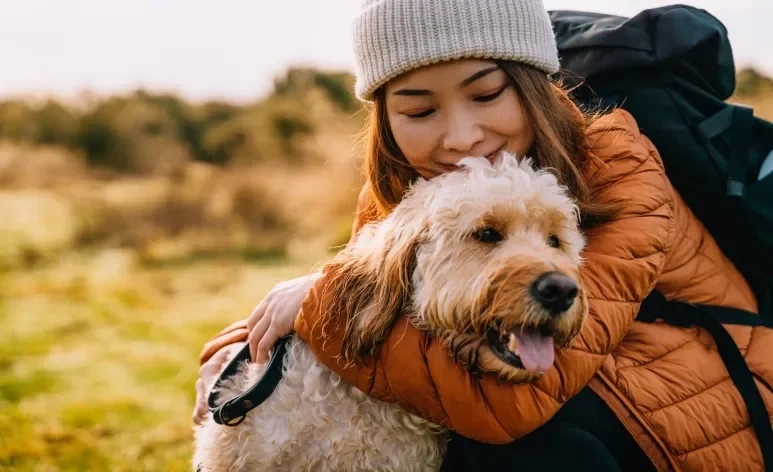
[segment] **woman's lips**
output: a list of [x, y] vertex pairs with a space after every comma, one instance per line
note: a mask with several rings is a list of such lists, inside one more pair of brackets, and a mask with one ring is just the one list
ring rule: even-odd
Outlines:
[[492, 153], [489, 154], [485, 157], [489, 160], [489, 162], [493, 163], [495, 158], [499, 155], [500, 152], [504, 149], [505, 145], [502, 145], [502, 146]]
[[[505, 147], [507, 145], [503, 144], [503, 145], [493, 152], [484, 157], [493, 164], [494, 160]], [[449, 172], [454, 171], [458, 169], [458, 164], [445, 164], [439, 163], [444, 172]]]

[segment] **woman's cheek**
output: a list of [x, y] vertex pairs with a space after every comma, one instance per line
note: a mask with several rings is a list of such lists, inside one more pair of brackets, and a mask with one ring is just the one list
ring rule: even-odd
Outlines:
[[430, 127], [419, 124], [401, 126], [395, 130], [393, 127], [393, 135], [398, 146], [409, 162], [426, 165], [430, 163], [432, 152], [434, 148], [432, 131]]
[[495, 110], [490, 113], [488, 117], [494, 117], [494, 121], [489, 121], [490, 129], [494, 130], [497, 134], [508, 137], [508, 149], [520, 155], [528, 151], [533, 141], [533, 130], [526, 114], [523, 109], [515, 91], [509, 90], [508, 96], [504, 97]]
[[510, 125], [506, 131], [505, 129], [505, 134], [509, 136], [508, 140], [513, 151], [520, 155], [521, 155], [527, 152], [531, 146], [533, 141], [533, 131], [531, 126], [519, 113], [511, 118]]

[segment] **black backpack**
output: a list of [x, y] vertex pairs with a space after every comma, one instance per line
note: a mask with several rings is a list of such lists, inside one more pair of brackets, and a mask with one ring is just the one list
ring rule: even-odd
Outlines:
[[765, 325], [773, 328], [773, 172], [759, 179], [762, 170], [773, 164], [773, 123], [754, 117], [751, 108], [725, 102], [734, 93], [736, 72], [731, 48], [725, 26], [706, 11], [681, 5], [646, 10], [632, 18], [576, 11], [551, 11], [550, 15], [556, 34], [562, 69], [559, 77], [573, 89], [572, 96], [581, 107], [594, 110], [617, 107], [629, 111], [660, 153], [668, 176], [688, 205], [750, 284], [759, 302], [760, 315], [739, 310], [669, 301], [655, 291], [643, 303], [637, 321], [651, 322], [658, 318], [675, 325], [698, 325], [712, 334], [732, 379], [745, 401], [761, 447], [767, 470], [773, 470], [773, 431], [763, 400], [745, 361], [723, 324]]

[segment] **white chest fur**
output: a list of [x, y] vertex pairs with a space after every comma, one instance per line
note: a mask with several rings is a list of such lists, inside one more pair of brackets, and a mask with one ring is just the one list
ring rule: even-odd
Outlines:
[[[201, 464], [201, 471], [247, 472], [312, 470], [317, 471], [430, 471], [439, 469], [445, 447], [446, 436], [441, 428], [403, 410], [397, 406], [376, 400], [352, 387], [319, 362], [304, 343], [295, 338], [289, 342], [284, 365], [283, 379], [269, 398], [248, 414], [246, 419], [237, 427], [219, 426], [210, 417], [197, 429], [194, 467]], [[220, 393], [220, 399], [225, 401], [243, 392], [259, 378], [265, 367], [247, 363], [239, 375], [233, 376]]]

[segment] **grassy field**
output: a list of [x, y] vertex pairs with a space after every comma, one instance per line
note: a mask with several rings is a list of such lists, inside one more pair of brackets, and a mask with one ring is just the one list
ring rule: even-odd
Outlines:
[[[358, 158], [352, 158], [363, 117], [339, 99], [334, 103], [319, 93], [339, 90], [326, 81], [326, 88], [302, 89], [289, 79], [277, 97], [238, 109], [227, 129], [208, 129], [202, 118], [172, 97], [155, 97], [164, 106], [153, 108], [138, 96], [110, 99], [83, 119], [91, 123], [84, 146], [100, 131], [114, 141], [115, 159], [139, 159], [131, 172], [91, 165], [81, 149], [0, 137], [0, 466], [2, 472], [93, 471], [182, 471], [191, 469], [194, 383], [198, 375], [198, 354], [205, 341], [232, 321], [245, 317], [275, 283], [305, 274], [348, 238], [361, 179]], [[169, 135], [184, 123], [220, 137], [235, 150], [228, 164], [176, 159]], [[18, 128], [65, 129], [75, 118], [65, 116], [53, 121], [22, 113]], [[303, 103], [303, 118], [315, 124], [302, 140], [291, 132], [302, 120], [284, 108]], [[0, 104], [0, 130], [9, 131], [8, 122], [24, 104]], [[140, 161], [175, 166], [170, 169], [143, 169]], [[201, 136], [188, 144], [191, 149], [213, 143]], [[254, 145], [271, 154], [250, 160]]]
[[79, 255], [45, 268], [23, 272], [5, 273], [0, 276], [0, 407], [0, 469], [7, 471], [189, 471], [192, 442], [191, 414], [194, 398], [193, 384], [198, 374], [197, 355], [204, 342], [215, 332], [236, 319], [246, 317], [274, 283], [307, 273], [312, 264], [245, 260], [236, 258], [191, 260], [161, 267], [137, 266], [130, 253], [111, 251], [92, 256]]

